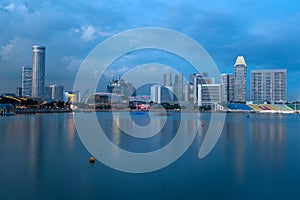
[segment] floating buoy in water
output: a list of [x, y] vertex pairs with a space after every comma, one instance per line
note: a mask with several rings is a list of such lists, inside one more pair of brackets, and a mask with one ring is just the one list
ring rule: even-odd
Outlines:
[[94, 165], [95, 159], [94, 157], [90, 157], [89, 161], [92, 165], [93, 163]]

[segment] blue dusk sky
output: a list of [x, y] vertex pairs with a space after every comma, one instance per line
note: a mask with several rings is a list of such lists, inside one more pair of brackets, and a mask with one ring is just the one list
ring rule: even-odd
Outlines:
[[[247, 63], [249, 77], [252, 69], [287, 69], [288, 89], [288, 100], [292, 101], [300, 98], [300, 0], [229, 0], [223, 1], [201, 0], [174, 0], [170, 1], [154, 0], [149, 1], [125, 0], [29, 0], [0, 0], [0, 93], [7, 92], [15, 92], [15, 88], [21, 85], [21, 65], [31, 65], [32, 56], [31, 47], [35, 44], [41, 44], [46, 46], [46, 84], [63, 84], [66, 89], [72, 89], [74, 80], [81, 63], [91, 50], [101, 42], [115, 34], [132, 28], [149, 27], [161, 27], [176, 30], [191, 37], [203, 46], [215, 62], [221, 73], [228, 73], [233, 72], [233, 66], [238, 55], [243, 55]], [[111, 74], [121, 74], [135, 65], [152, 61], [170, 65], [175, 65], [182, 62], [164, 62], [173, 57], [154, 51], [145, 53], [130, 54], [119, 60], [111, 70]], [[183, 73], [189, 74], [191, 72], [183, 69]]]

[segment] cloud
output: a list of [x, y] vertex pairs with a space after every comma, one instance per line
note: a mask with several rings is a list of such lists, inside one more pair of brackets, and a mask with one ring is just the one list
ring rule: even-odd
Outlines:
[[85, 41], [89, 41], [93, 39], [94, 37], [94, 33], [95, 35], [96, 30], [93, 26], [89, 25], [90, 26], [82, 26], [81, 29], [82, 33], [81, 38], [82, 39]]
[[[0, 47], [0, 57], [2, 61], [14, 63], [15, 64], [29, 61], [31, 58], [28, 59], [27, 56], [31, 54], [31, 47], [28, 40], [18, 37], [16, 37], [12, 39], [7, 43]], [[30, 53], [25, 53], [28, 52]], [[25, 63], [28, 64], [30, 63]]]
[[121, 75], [127, 72], [130, 68], [127, 66], [123, 65], [122, 67], [114, 67], [116, 68], [106, 70], [104, 74], [105, 74], [106, 77], [116, 76]]
[[10, 43], [6, 45], [1, 47], [0, 53], [1, 59], [5, 61], [9, 60], [16, 55], [13, 55], [13, 53], [14, 45], [11, 43]]
[[1, 7], [2, 9], [7, 11], [12, 12], [15, 8], [15, 4], [9, 4], [9, 5]]
[[175, 74], [179, 74], [180, 72], [169, 66], [158, 63], [149, 63], [147, 64], [139, 65], [132, 68], [125, 73], [123, 73], [121, 78], [132, 83], [134, 86], [139, 87], [143, 85], [149, 84], [152, 83], [158, 84], [162, 84], [163, 74], [169, 72], [174, 76]]
[[79, 68], [82, 62], [82, 59], [77, 58], [74, 56], [65, 56], [61, 58], [61, 60], [62, 64], [66, 66], [67, 70], [68, 70], [73, 73], [77, 72], [77, 71]]
[[114, 34], [109, 32], [103, 31], [101, 31], [101, 30], [97, 28], [92, 25], [80, 25], [82, 26], [78, 29], [79, 28], [73, 28], [69, 31], [75, 33], [79, 33], [81, 34], [80, 37], [85, 42], [94, 40], [97, 36], [101, 36], [106, 37], [111, 35]]
[[29, 10], [26, 4], [19, 2], [15, 2], [17, 3], [11, 3], [7, 5], [0, 5], [0, 9], [1, 9], [10, 13], [15, 14], [24, 14], [28, 12]]

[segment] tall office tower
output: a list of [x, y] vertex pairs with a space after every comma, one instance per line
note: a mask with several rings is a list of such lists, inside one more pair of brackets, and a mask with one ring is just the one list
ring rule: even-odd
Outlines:
[[51, 99], [54, 100], [61, 100], [62, 102], [63, 98], [63, 91], [64, 87], [61, 85], [50, 85], [51, 91]]
[[230, 102], [234, 101], [234, 78], [233, 74], [221, 74], [221, 78], [222, 92], [222, 102], [230, 103]]
[[22, 87], [16, 87], [16, 96], [18, 97], [22, 96]]
[[170, 72], [163, 74], [163, 86], [172, 86], [171, 80], [171, 76], [172, 76]]
[[184, 101], [187, 103], [191, 103], [193, 100], [193, 85], [187, 84], [185, 84], [184, 87]]
[[153, 101], [155, 103], [161, 103], [161, 85], [153, 85], [151, 88], [151, 101]]
[[198, 93], [197, 102], [197, 106], [212, 106], [216, 109], [216, 105], [221, 102], [221, 84], [199, 84], [198, 87]]
[[193, 89], [193, 104], [197, 104], [198, 92], [198, 85], [207, 84], [214, 84], [215, 81], [214, 78], [210, 78], [208, 73], [206, 72], [200, 72], [202, 73], [191, 74], [190, 77], [190, 84], [192, 85]]
[[22, 96], [31, 96], [32, 94], [32, 67], [30, 66], [23, 66], [22, 69]]
[[45, 77], [45, 47], [43, 46], [34, 45], [32, 48], [33, 53], [32, 64], [32, 96], [35, 97], [44, 97]]
[[238, 56], [234, 66], [234, 101], [237, 102], [246, 102], [246, 82], [247, 70], [246, 66], [247, 66], [243, 56]]
[[252, 70], [251, 73], [251, 101], [260, 103], [270, 101], [268, 102], [275, 103], [281, 103], [286, 102], [286, 69], [279, 69], [277, 70]]
[[64, 90], [63, 92], [64, 87], [61, 85], [51, 85], [44, 88], [44, 97], [45, 99], [58, 100], [63, 101], [64, 99]]
[[176, 74], [175, 77], [173, 91], [174, 89], [174, 94], [176, 98], [174, 99], [177, 99], [179, 101], [183, 101], [183, 74]]

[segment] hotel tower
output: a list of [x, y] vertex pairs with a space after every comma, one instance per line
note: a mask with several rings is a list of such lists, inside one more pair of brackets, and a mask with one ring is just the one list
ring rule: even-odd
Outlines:
[[35, 97], [44, 97], [45, 77], [45, 48], [44, 46], [34, 45], [32, 48], [33, 53], [32, 62], [32, 96]]

